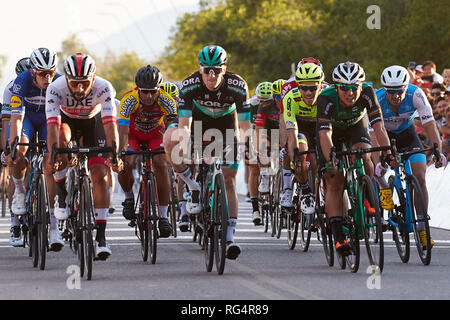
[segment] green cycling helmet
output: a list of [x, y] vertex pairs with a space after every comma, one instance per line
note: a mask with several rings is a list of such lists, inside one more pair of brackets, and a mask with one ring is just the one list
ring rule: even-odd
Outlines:
[[173, 98], [175, 98], [179, 96], [179, 92], [178, 88], [174, 83], [168, 82], [164, 82], [161, 86], [165, 92], [166, 92]]
[[205, 66], [219, 66], [223, 65], [227, 63], [227, 54], [225, 50], [221, 47], [216, 45], [208, 45], [203, 48], [200, 52], [198, 56], [198, 60], [200, 65]]
[[261, 82], [256, 88], [255, 93], [257, 97], [258, 98], [262, 100], [272, 99], [273, 98], [272, 89], [272, 82]]
[[282, 86], [286, 83], [286, 80], [282, 79], [277, 79], [279, 80], [274, 81], [272, 85], [272, 91], [273, 95], [281, 95]]
[[321, 67], [314, 63], [305, 63], [298, 67], [295, 77], [298, 83], [309, 81], [323, 81], [325, 77]]

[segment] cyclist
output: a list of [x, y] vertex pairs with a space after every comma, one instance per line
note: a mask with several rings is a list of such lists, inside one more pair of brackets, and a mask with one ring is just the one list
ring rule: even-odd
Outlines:
[[[176, 118], [177, 107], [176, 102], [167, 92], [160, 88], [164, 77], [156, 66], [147, 65], [138, 70], [135, 77], [136, 88], [125, 94], [121, 101], [119, 112], [119, 131], [120, 139], [119, 150], [125, 150], [138, 151], [141, 143], [145, 143], [149, 150], [158, 150], [163, 148], [163, 136], [165, 129], [164, 119], [171, 121]], [[167, 215], [169, 196], [169, 191], [167, 187], [170, 183], [166, 157], [163, 153], [153, 156], [152, 163], [156, 179], [158, 195], [160, 217], [159, 222], [159, 229], [160, 237], [169, 237], [172, 232], [172, 227], [168, 220]], [[135, 164], [135, 156], [127, 156], [125, 168], [119, 176], [119, 182], [125, 193], [123, 214], [125, 218], [131, 220], [135, 220], [133, 187], [134, 181], [132, 170]]]
[[[342, 228], [344, 209], [343, 193], [344, 179], [343, 173], [335, 168], [330, 158], [330, 151], [334, 145], [339, 152], [342, 141], [353, 149], [370, 147], [371, 143], [368, 128], [366, 113], [380, 145], [385, 146], [390, 145], [388, 136], [385, 130], [380, 107], [373, 88], [367, 84], [364, 84], [365, 78], [364, 70], [358, 63], [346, 62], [337, 65], [332, 74], [334, 85], [322, 91], [317, 100], [317, 126], [319, 143], [319, 165], [324, 166], [328, 169], [324, 175], [327, 187], [325, 207], [331, 226], [337, 252], [342, 255], [349, 255], [350, 244], [346, 241]], [[363, 159], [366, 174], [372, 178], [374, 173], [373, 166], [369, 154], [364, 154]], [[384, 151], [382, 155], [387, 156], [391, 151]], [[366, 206], [370, 205], [368, 201], [364, 201]]]
[[[9, 134], [9, 142], [13, 141], [16, 136], [21, 132], [20, 142], [27, 143], [31, 141], [37, 131], [40, 140], [45, 140], [47, 137], [47, 133], [45, 109], [45, 100], [46, 92], [51, 83], [57, 80], [61, 76], [56, 71], [56, 64], [57, 58], [55, 52], [47, 48], [38, 48], [31, 53], [30, 58], [30, 68], [22, 73], [15, 79], [12, 87], [11, 108], [11, 116]], [[26, 193], [24, 182], [27, 161], [25, 157], [27, 147], [22, 146], [18, 148], [16, 159], [12, 160], [10, 153], [6, 158], [9, 167], [10, 167], [15, 187], [12, 205], [11, 209], [14, 215], [20, 216], [26, 213], [25, 201]], [[51, 202], [50, 216], [50, 222], [49, 243], [52, 251], [60, 251], [64, 244], [58, 228], [58, 222]], [[50, 202], [54, 196], [53, 179], [51, 170], [44, 170], [49, 194]], [[44, 156], [48, 159], [48, 153]]]
[[[270, 191], [267, 190], [269, 182], [264, 180], [269, 179], [269, 177], [263, 169], [264, 175], [262, 175], [259, 187], [258, 186], [258, 181], [260, 177], [260, 169], [257, 157], [254, 157], [260, 149], [257, 147], [254, 153], [250, 149], [250, 144], [258, 146], [258, 133], [262, 126], [256, 126], [257, 120], [261, 105], [270, 106], [275, 103], [272, 93], [272, 82], [262, 82], [257, 85], [254, 98], [250, 99], [251, 109], [251, 124], [255, 131], [251, 138], [246, 141], [246, 161], [248, 164], [249, 175], [248, 182], [250, 198], [253, 210], [253, 217], [252, 217], [254, 225], [261, 225], [262, 221], [259, 209], [258, 192], [262, 194], [266, 194]], [[264, 130], [264, 122], [262, 127]]]
[[[96, 68], [94, 60], [90, 56], [83, 53], [75, 53], [67, 58], [64, 63], [65, 77], [61, 77], [49, 86], [46, 97], [46, 111], [48, 131], [47, 142], [50, 153], [54, 142], [58, 148], [67, 146], [72, 139], [77, 140], [82, 138], [84, 147], [112, 146], [113, 142], [118, 141], [117, 114], [114, 97], [115, 91], [110, 82], [96, 75]], [[97, 228], [95, 252], [98, 260], [106, 260], [111, 254], [111, 249], [106, 241], [105, 232], [109, 210], [110, 196], [108, 189], [107, 175], [111, 161], [106, 154], [90, 154], [89, 159], [89, 169], [93, 185], [93, 193], [94, 209]], [[66, 205], [66, 198], [67, 192], [65, 186], [67, 167], [67, 155], [58, 155], [57, 160], [52, 168], [49, 158], [45, 165], [56, 171], [55, 176], [60, 214], [59, 219], [63, 220], [68, 218], [68, 211]], [[122, 161], [119, 159], [119, 168]]]
[[[301, 64], [296, 71], [295, 80], [285, 91], [283, 98], [283, 115], [287, 132], [289, 159], [295, 163], [297, 180], [300, 186], [302, 195], [300, 197], [301, 209], [305, 214], [312, 214], [314, 211], [314, 196], [312, 191], [308, 182], [308, 175], [307, 156], [302, 156], [297, 159], [297, 152], [305, 151], [316, 148], [316, 130], [317, 100], [319, 95], [322, 90], [322, 86], [324, 79], [324, 74], [319, 61], [315, 62], [305, 62]], [[282, 207], [292, 208], [292, 197], [293, 193], [290, 182], [290, 175], [286, 172], [285, 177], [284, 188], [280, 203]], [[309, 158], [311, 172], [316, 172], [315, 156]]]
[[[227, 53], [222, 47], [215, 45], [211, 45], [203, 47], [198, 56], [200, 70], [192, 74], [184, 80], [181, 90], [179, 113], [179, 128], [172, 128], [166, 131], [164, 138], [164, 145], [169, 161], [178, 175], [187, 185], [191, 193], [187, 205], [188, 213], [197, 214], [202, 210], [199, 197], [200, 187], [197, 182], [193, 180], [191, 169], [178, 158], [179, 154], [172, 154], [173, 149], [179, 145], [186, 151], [189, 140], [185, 138], [192, 134], [202, 136], [209, 128], [219, 130], [224, 137], [228, 128], [232, 130], [234, 142], [234, 158], [230, 162], [228, 150], [231, 146], [233, 150], [233, 143], [228, 144], [224, 149], [225, 158], [223, 171], [227, 194], [229, 214], [230, 218], [227, 236], [227, 258], [236, 259], [241, 251], [240, 246], [234, 242], [234, 232], [236, 227], [238, 215], [238, 204], [236, 188], [236, 177], [239, 161], [237, 146], [239, 135], [238, 124], [241, 129], [246, 131], [250, 129], [248, 98], [248, 85], [239, 75], [227, 71]], [[185, 215], [181, 218], [181, 223], [188, 223], [189, 216]], [[195, 139], [194, 143], [198, 145], [203, 142]], [[191, 124], [194, 119], [194, 127], [192, 131]]]
[[[395, 139], [397, 148], [401, 152], [419, 150], [423, 148], [422, 144], [418, 136], [414, 123], [414, 119], [418, 116], [422, 124], [422, 129], [432, 144], [437, 142], [441, 155], [440, 159], [434, 159], [436, 168], [446, 165], [446, 159], [442, 152], [440, 138], [433, 115], [432, 109], [424, 92], [418, 87], [409, 83], [410, 76], [406, 68], [397, 65], [393, 65], [384, 69], [381, 75], [381, 83], [384, 87], [375, 91], [382, 111], [385, 126], [390, 139]], [[426, 157], [424, 153], [419, 153], [409, 157], [413, 174], [417, 177], [421, 187], [425, 201], [425, 206], [428, 207], [428, 194], [425, 177], [426, 169]], [[419, 225], [421, 231], [419, 232], [422, 244], [426, 247], [426, 233], [424, 229], [424, 225]], [[378, 176], [384, 175], [385, 169], [380, 167], [382, 163], [378, 162], [376, 171]], [[418, 213], [418, 218], [421, 218], [420, 213]]]
[[[1, 144], [0, 149], [5, 150], [8, 138], [8, 128], [11, 116], [11, 106], [10, 106], [12, 95], [12, 88], [14, 83], [13, 79], [6, 87], [4, 91], [3, 97], [2, 112], [2, 121]], [[21, 237], [21, 233], [20, 222], [17, 216], [13, 214], [10, 208], [11, 222], [11, 232], [9, 242], [12, 246], [17, 247], [23, 246], [23, 241]], [[16, 64], [15, 71], [17, 76], [30, 68], [30, 57], [26, 57], [19, 60]], [[7, 190], [9, 206], [11, 209], [12, 203], [12, 199], [15, 186], [11, 178], [7, 184]], [[5, 154], [2, 154], [3, 159]]]

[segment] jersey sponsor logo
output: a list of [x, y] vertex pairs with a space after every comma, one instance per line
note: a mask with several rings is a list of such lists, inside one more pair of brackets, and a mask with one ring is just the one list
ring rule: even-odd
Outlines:
[[75, 107], [94, 107], [93, 100], [93, 98], [89, 98], [89, 97], [79, 101], [72, 98], [67, 98], [66, 101], [66, 107], [70, 107], [68, 108]]
[[287, 105], [286, 107], [288, 111], [291, 111], [292, 109], [291, 110], [292, 106], [292, 99], [289, 97], [287, 100]]
[[421, 118], [421, 120], [422, 122], [427, 120], [431, 118], [433, 118], [433, 116], [431, 115], [423, 115]]
[[22, 88], [23, 87], [19, 84], [14, 83], [12, 88], [11, 88], [13, 93], [19, 93]]
[[196, 99], [195, 101], [199, 104], [203, 106], [211, 107], [224, 108], [229, 106], [232, 105], [227, 103], [221, 104], [220, 102], [208, 101], [203, 101]]
[[22, 104], [22, 99], [17, 96], [13, 96], [11, 99], [11, 108], [19, 108]]
[[201, 82], [200, 77], [196, 77], [194, 78], [189, 78], [183, 81], [182, 85], [183, 87], [195, 84], [199, 84]]
[[286, 127], [295, 127], [295, 123], [291, 121], [286, 121], [285, 123]]
[[98, 92], [97, 98], [99, 98], [104, 94], [108, 93], [110, 91], [108, 87], [105, 87], [99, 94]]
[[281, 98], [285, 98], [283, 97], [293, 88], [291, 84], [292, 83], [285, 83], [287, 84], [283, 85], [281, 94]]
[[62, 96], [56, 91], [52, 89], [50, 90], [50, 94], [55, 96], [60, 100], [62, 100]]
[[245, 89], [247, 88], [247, 86], [245, 82], [245, 81], [237, 79], [229, 78], [227, 82], [229, 86], [230, 85], [241, 87]]
[[131, 114], [131, 113], [137, 104], [138, 102], [134, 96], [131, 96], [125, 100], [122, 104], [120, 110], [121, 108], [120, 114], [125, 118], [129, 118]]

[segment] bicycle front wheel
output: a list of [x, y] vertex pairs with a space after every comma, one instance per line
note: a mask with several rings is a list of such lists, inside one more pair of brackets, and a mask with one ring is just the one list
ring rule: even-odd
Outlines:
[[379, 271], [382, 272], [384, 264], [384, 252], [383, 233], [379, 207], [378, 205], [377, 196], [375, 192], [374, 186], [370, 178], [366, 174], [360, 178], [359, 182], [363, 204], [362, 203], [363, 213], [363, 220], [364, 226], [363, 230], [365, 243], [370, 264], [379, 268]]
[[38, 191], [37, 195], [38, 217], [37, 224], [38, 238], [39, 266], [40, 270], [44, 270], [46, 262], [46, 254], [48, 250], [48, 223], [49, 221], [47, 209], [46, 195], [46, 191], [44, 178], [43, 174], [39, 176], [37, 190]]
[[150, 171], [147, 183], [147, 208], [148, 216], [147, 218], [149, 234], [148, 235], [150, 254], [151, 263], [154, 264], [156, 263], [157, 251], [158, 227], [157, 229], [158, 217], [158, 205], [157, 190], [155, 178], [154, 174]]
[[146, 190], [147, 186], [145, 181], [143, 180], [140, 186], [138, 198], [136, 204], [135, 213], [137, 208], [136, 219], [136, 228], [137, 235], [141, 245], [141, 255], [144, 262], [148, 261], [149, 245], [149, 230], [147, 220], [148, 222], [148, 209], [146, 206], [145, 200]]
[[[292, 201], [293, 207], [288, 209], [284, 209], [283, 215], [286, 215], [287, 234], [288, 246], [290, 250], [294, 250], [297, 242], [298, 231], [300, 219], [299, 218], [299, 209], [300, 211], [299, 202], [299, 196], [297, 192], [297, 182], [294, 176], [292, 179], [291, 187], [293, 192], [293, 197]], [[286, 212], [286, 210], [291, 210], [291, 212]]]
[[409, 234], [406, 230], [406, 205], [403, 190], [398, 188], [395, 183], [395, 176], [393, 175], [388, 178], [389, 187], [392, 192], [392, 199], [394, 203], [394, 209], [388, 212], [389, 222], [392, 227], [392, 235], [400, 258], [403, 263], [408, 263], [410, 256], [410, 243]]
[[317, 218], [319, 231], [318, 232], [318, 238], [320, 237], [324, 251], [327, 262], [330, 267], [334, 265], [334, 252], [333, 239], [332, 235], [331, 228], [327, 221], [327, 215], [325, 209], [325, 180], [320, 177], [316, 177], [316, 195], [315, 210]]
[[420, 259], [424, 265], [429, 265], [431, 261], [431, 252], [432, 248], [431, 241], [431, 235], [429, 225], [429, 221], [430, 217], [428, 215], [422, 190], [416, 177], [412, 175], [408, 177], [410, 180], [408, 185], [409, 189], [409, 194], [411, 206], [410, 205], [414, 231], [414, 236]]
[[82, 229], [82, 240], [84, 265], [86, 273], [87, 280], [91, 280], [92, 278], [94, 256], [93, 229], [93, 220], [94, 214], [93, 209], [92, 194], [90, 182], [88, 177], [84, 177], [82, 185], [81, 194], [81, 198], [80, 202], [81, 206], [80, 214], [80, 218]]
[[213, 211], [214, 219], [214, 249], [216, 264], [216, 268], [219, 275], [223, 274], [225, 265], [226, 257], [226, 240], [228, 225], [228, 211], [226, 193], [224, 178], [222, 174], [218, 174], [215, 178]]

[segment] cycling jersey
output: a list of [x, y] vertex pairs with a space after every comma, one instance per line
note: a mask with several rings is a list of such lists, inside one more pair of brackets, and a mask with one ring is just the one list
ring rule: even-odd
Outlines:
[[12, 95], [12, 90], [11, 90], [14, 83], [13, 79], [6, 87], [3, 94], [3, 101], [1, 113], [2, 121], [9, 121], [9, 120], [11, 116], [11, 104], [10, 106]]
[[286, 126], [286, 129], [298, 129], [297, 121], [301, 121], [316, 122], [317, 110], [317, 105], [311, 106], [307, 105], [304, 101], [302, 97], [301, 93], [296, 82], [294, 82], [295, 84], [291, 84], [290, 87], [291, 89], [284, 94], [282, 99], [283, 111], [283, 115]]
[[114, 99], [115, 95], [115, 91], [110, 82], [100, 77], [96, 76], [90, 93], [83, 99], [79, 101], [73, 97], [64, 77], [60, 77], [49, 86], [47, 90], [46, 99], [47, 103], [46, 108], [47, 124], [61, 124], [61, 112], [69, 118], [76, 119], [89, 119], [93, 118], [100, 113], [103, 125], [117, 121], [117, 113]]
[[280, 110], [277, 105], [274, 99], [269, 101], [263, 102], [259, 104], [255, 124], [257, 127], [261, 127], [268, 130], [273, 129], [279, 129], [279, 120]]
[[360, 98], [356, 101], [354, 106], [346, 108], [340, 105], [337, 90], [334, 86], [326, 89], [322, 91], [318, 98], [317, 105], [317, 112], [318, 130], [330, 130], [331, 126], [344, 129], [355, 125], [364, 118], [367, 112], [370, 123], [372, 126], [377, 122], [382, 120], [382, 112], [374, 91], [372, 87], [367, 84], [363, 84]]
[[381, 108], [384, 120], [384, 125], [387, 131], [392, 132], [397, 134], [404, 131], [412, 125], [415, 119], [418, 115], [423, 125], [424, 124], [434, 120], [432, 109], [424, 92], [418, 87], [409, 83], [405, 97], [400, 105], [397, 113], [392, 109], [387, 98], [386, 90], [383, 88], [376, 90], [376, 94]]
[[[46, 100], [45, 101], [46, 93], [47, 89], [41, 89], [36, 86], [33, 81], [33, 77], [30, 71], [26, 70], [15, 79], [11, 89], [12, 93], [11, 102], [11, 115], [17, 114], [24, 115], [26, 111], [30, 111], [36, 113], [41, 113], [45, 114]], [[65, 79], [57, 72], [53, 80], [53, 83], [60, 78], [65, 82]]]
[[164, 117], [170, 116], [174, 118], [177, 116], [177, 108], [175, 99], [172, 97], [162, 89], [160, 89], [160, 94], [155, 104], [151, 106], [145, 106], [140, 103], [138, 87], [125, 94], [120, 103], [119, 112], [119, 125], [129, 126], [131, 131], [136, 131], [140, 133], [146, 134], [159, 127], [164, 127], [164, 122], [163, 124]]
[[224, 80], [218, 89], [214, 91], [209, 91], [203, 82], [200, 72], [195, 72], [182, 82], [182, 87], [180, 91], [180, 97], [179, 114], [180, 118], [187, 117], [192, 117], [196, 109], [208, 117], [214, 119], [220, 118], [232, 113], [236, 110], [238, 114], [239, 121], [243, 121], [250, 120], [250, 108], [248, 100], [248, 88], [247, 83], [238, 75], [227, 71], [224, 75]]

